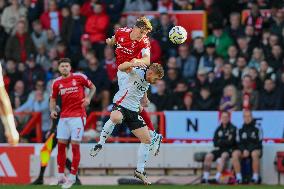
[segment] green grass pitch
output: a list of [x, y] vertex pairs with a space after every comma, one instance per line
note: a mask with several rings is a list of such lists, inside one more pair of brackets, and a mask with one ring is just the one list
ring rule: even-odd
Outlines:
[[[110, 186], [89, 186], [85, 185], [87, 186], [73, 186], [72, 189], [111, 189], [115, 188], [122, 189], [143, 189], [147, 188], [154, 189], [283, 189], [283, 186], [277, 186], [257, 185], [259, 186], [253, 185], [245, 185], [241, 186], [237, 185], [232, 186], [224, 185], [216, 185], [212, 186], [204, 185], [190, 185], [186, 186], [178, 185], [153, 185], [149, 186], [137, 185], [130, 185]], [[34, 186], [28, 185], [16, 186], [4, 185], [0, 185], [0, 188], [7, 189], [51, 189], [62, 188], [58, 186]]]

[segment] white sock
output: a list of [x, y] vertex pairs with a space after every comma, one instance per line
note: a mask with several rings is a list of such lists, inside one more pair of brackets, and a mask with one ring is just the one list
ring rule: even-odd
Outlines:
[[107, 139], [111, 134], [115, 126], [115, 124], [109, 119], [105, 124], [101, 133], [100, 137], [100, 141], [98, 143], [102, 145], [105, 144], [105, 143]]
[[137, 171], [141, 172], [142, 174], [144, 171], [145, 165], [148, 159], [149, 155], [149, 150], [150, 144], [141, 143], [138, 150], [138, 156], [137, 167]]
[[259, 177], [258, 173], [253, 173], [253, 180], [257, 181], [259, 178]]
[[64, 173], [58, 173], [57, 176], [58, 179], [60, 179], [66, 176], [65, 175]]
[[237, 180], [242, 180], [242, 176], [241, 173], [237, 173], [236, 176]]
[[149, 131], [150, 137], [152, 138], [156, 135], [154, 134], [155, 132], [151, 130], [149, 130]]
[[221, 173], [219, 172], [217, 172], [215, 176], [215, 179], [218, 180], [220, 179]]
[[209, 173], [210, 172], [206, 171], [203, 173], [203, 179], [208, 180], [209, 178]]
[[70, 174], [69, 177], [70, 180], [75, 181], [76, 181], [76, 175]]

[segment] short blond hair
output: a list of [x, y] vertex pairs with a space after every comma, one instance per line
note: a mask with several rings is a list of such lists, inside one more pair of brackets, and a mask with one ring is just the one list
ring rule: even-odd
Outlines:
[[149, 68], [151, 70], [157, 74], [158, 74], [158, 75], [160, 79], [164, 77], [164, 70], [162, 66], [160, 65], [162, 64], [154, 63], [150, 65]]
[[139, 18], [138, 18], [135, 24], [135, 26], [143, 30], [149, 30], [147, 31], [151, 32], [153, 28], [151, 22], [144, 16]]

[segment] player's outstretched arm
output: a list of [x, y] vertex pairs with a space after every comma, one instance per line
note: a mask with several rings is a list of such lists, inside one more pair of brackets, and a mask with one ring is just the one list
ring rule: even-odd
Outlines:
[[116, 41], [115, 40], [115, 36], [110, 37], [112, 38], [107, 38], [106, 40], [106, 44], [111, 46], [115, 45]]
[[16, 129], [13, 112], [10, 101], [9, 97], [4, 86], [2, 87], [0, 87], [0, 95], [1, 93], [0, 102], [0, 114], [2, 122], [4, 126], [5, 132], [6, 137], [9, 144], [14, 145], [18, 144], [19, 140], [19, 134]]
[[58, 114], [56, 110], [56, 99], [51, 97], [50, 100], [50, 110], [51, 114], [50, 112], [50, 116], [52, 119], [56, 119]]
[[132, 67], [141, 67], [146, 68], [147, 66], [146, 64], [139, 62], [135, 62], [133, 63], [129, 62], [125, 62], [121, 64], [118, 66], [118, 68], [119, 70], [125, 72], [129, 73], [132, 69]]

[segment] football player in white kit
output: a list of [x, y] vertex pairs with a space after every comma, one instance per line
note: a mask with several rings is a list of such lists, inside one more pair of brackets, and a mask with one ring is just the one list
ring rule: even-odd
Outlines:
[[119, 88], [119, 90], [114, 97], [113, 102], [115, 104], [112, 111], [110, 115], [110, 119], [106, 122], [101, 133], [99, 143], [95, 147], [91, 149], [91, 155], [94, 156], [102, 149], [102, 146], [111, 134], [115, 126], [123, 122], [127, 125], [133, 134], [139, 139], [141, 143], [139, 147], [138, 153], [138, 157], [137, 168], [134, 173], [134, 176], [138, 178], [144, 182], [144, 184], [151, 184], [148, 180], [144, 169], [148, 158], [151, 139], [148, 128], [142, 117], [139, 115], [140, 109], [140, 101], [144, 96], [148, 89], [150, 84], [153, 84], [164, 76], [164, 71], [161, 65], [156, 63], [151, 64], [146, 70], [145, 65], [146, 64], [125, 62], [118, 67], [119, 70], [127, 73], [124, 79], [123, 85]]
[[4, 84], [2, 72], [2, 67], [0, 63], [0, 114], [3, 125], [4, 125], [5, 135], [9, 144], [14, 145], [18, 144], [19, 140], [19, 134], [17, 130], [16, 129], [13, 112], [10, 101], [9, 97], [4, 86]]

